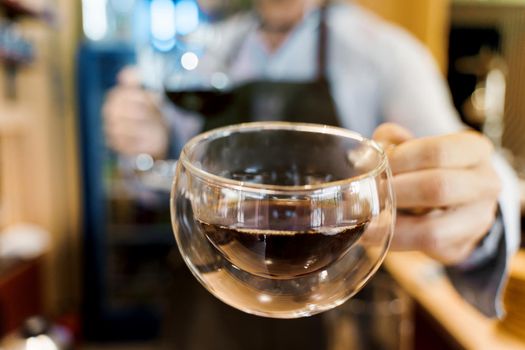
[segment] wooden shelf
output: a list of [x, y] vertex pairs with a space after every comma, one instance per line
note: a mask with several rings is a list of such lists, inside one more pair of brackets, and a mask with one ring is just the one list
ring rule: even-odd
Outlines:
[[500, 327], [499, 321], [488, 319], [463, 300], [450, 283], [445, 275], [441, 266], [421, 253], [412, 252], [390, 253], [385, 262], [385, 267], [410, 296], [416, 300], [460, 345], [466, 349], [482, 350], [487, 349], [525, 349], [525, 339], [521, 339], [507, 332]]
[[22, 134], [27, 128], [26, 118], [22, 117], [24, 115], [15, 110], [1, 106], [0, 107], [0, 137]]

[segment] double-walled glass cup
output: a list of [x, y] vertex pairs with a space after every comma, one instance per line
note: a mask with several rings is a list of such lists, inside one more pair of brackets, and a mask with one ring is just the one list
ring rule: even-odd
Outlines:
[[273, 122], [262, 122], [237, 125], [214, 130], [200, 135], [188, 142], [181, 154], [173, 187], [171, 203], [173, 226], [178, 246], [187, 265], [202, 285], [223, 302], [248, 313], [275, 318], [293, 318], [312, 315], [340, 305], [359, 290], [379, 267], [387, 251], [393, 232], [395, 208], [390, 172], [386, 155], [376, 143], [348, 130], [320, 125]]

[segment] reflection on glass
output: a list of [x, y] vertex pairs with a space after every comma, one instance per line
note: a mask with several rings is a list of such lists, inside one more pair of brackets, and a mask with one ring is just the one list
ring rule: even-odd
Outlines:
[[[309, 124], [263, 122], [223, 128], [199, 136], [188, 143], [181, 156], [172, 195], [172, 216], [177, 243], [186, 262], [199, 281], [215, 296], [234, 307], [253, 314], [279, 318], [291, 318], [312, 315], [332, 308], [342, 303], [359, 290], [375, 271], [386, 253], [392, 234], [394, 217], [392, 189], [386, 156], [376, 144], [346, 130]], [[354, 154], [361, 154], [357, 162]]]
[[377, 274], [361, 292], [340, 307], [327, 313], [325, 318], [329, 340], [328, 350], [344, 350], [348, 349], [357, 350], [377, 349], [388, 350], [412, 350], [413, 338], [413, 327], [411, 315], [412, 307], [409, 296], [385, 272]]

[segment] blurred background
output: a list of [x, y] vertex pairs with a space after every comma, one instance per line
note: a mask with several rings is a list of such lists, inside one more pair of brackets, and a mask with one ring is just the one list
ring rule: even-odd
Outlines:
[[[173, 349], [172, 340], [178, 337], [178, 325], [190, 320], [179, 320], [174, 291], [184, 289], [183, 267], [171, 232], [167, 194], [162, 191], [171, 164], [159, 164], [146, 157], [131, 167], [122, 166], [122, 160], [105, 146], [101, 110], [106, 91], [115, 85], [118, 70], [134, 62], [147, 68], [164, 52], [185, 49], [176, 47], [176, 30], [191, 31], [202, 18], [195, 0], [0, 0], [0, 335], [5, 349], [15, 349], [16, 339], [46, 334], [56, 342], [31, 349], [83, 348], [88, 349]], [[525, 199], [525, 24], [525, 1], [515, 0], [363, 0], [359, 3], [411, 32], [431, 50], [449, 84], [455, 106], [465, 123], [485, 133], [508, 159], [522, 179], [521, 194]], [[391, 255], [386, 264], [385, 271], [370, 288], [371, 298], [353, 300], [327, 316], [326, 336], [329, 349], [354, 349], [357, 336], [380, 339], [379, 343], [360, 342], [361, 348], [407, 349], [480, 348], [525, 348], [525, 304], [509, 302], [509, 320], [488, 320], [460, 299], [436, 264], [417, 253]], [[524, 261], [514, 263], [508, 300], [525, 300]], [[367, 335], [361, 327], [364, 321], [376, 325], [377, 333]], [[135, 170], [152, 170], [159, 173], [140, 180]], [[181, 23], [176, 27], [170, 24], [170, 17]], [[155, 78], [155, 70], [146, 75]]]

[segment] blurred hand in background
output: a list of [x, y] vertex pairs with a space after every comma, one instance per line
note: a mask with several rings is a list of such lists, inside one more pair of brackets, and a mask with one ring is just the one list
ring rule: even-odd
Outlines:
[[170, 135], [168, 126], [161, 112], [161, 100], [159, 96], [142, 88], [138, 72], [135, 68], [127, 67], [118, 74], [118, 84], [108, 93], [103, 108], [104, 126], [107, 142], [110, 148], [121, 154], [131, 156], [146, 153], [157, 159], [165, 158], [168, 148]]

